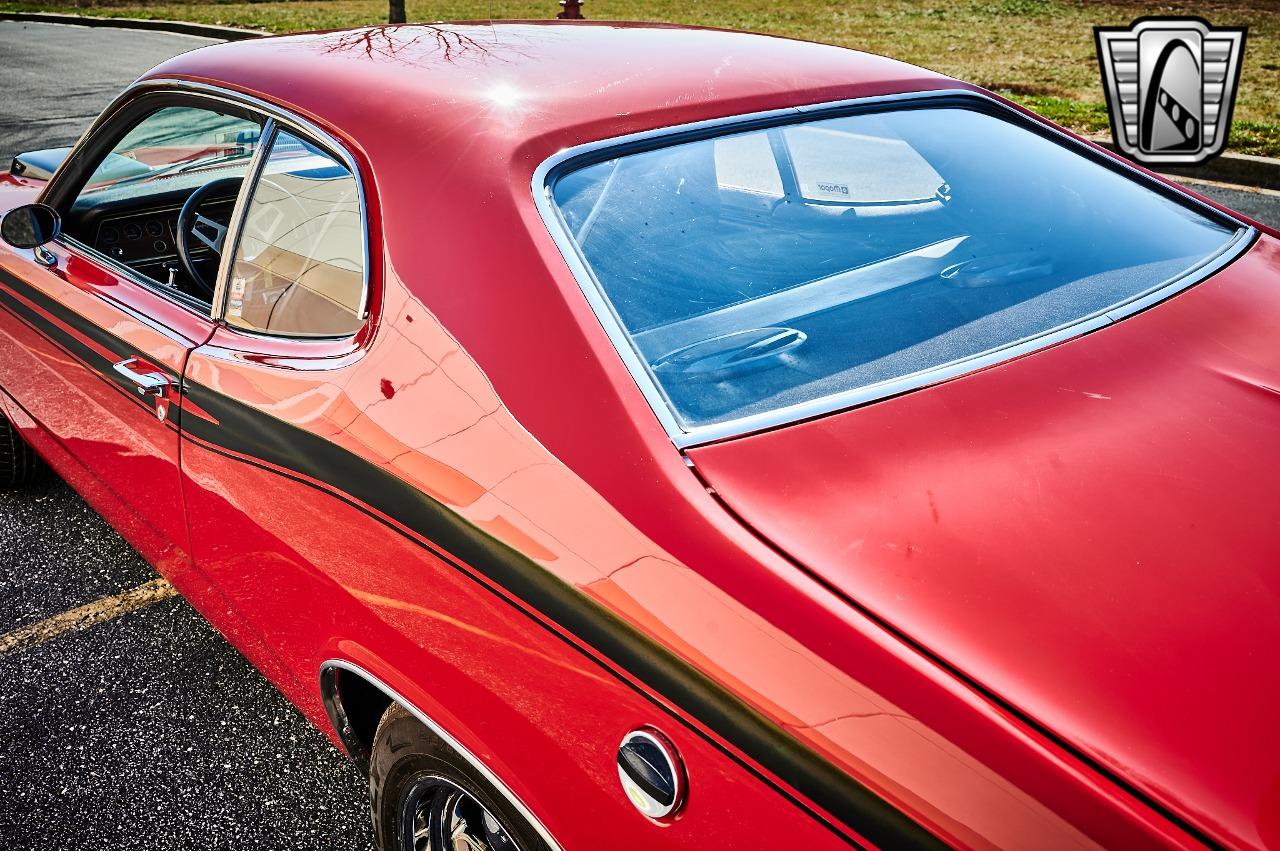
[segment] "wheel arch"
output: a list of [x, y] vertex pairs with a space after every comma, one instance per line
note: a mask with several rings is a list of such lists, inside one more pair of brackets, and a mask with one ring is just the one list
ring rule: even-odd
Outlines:
[[400, 705], [446, 746], [471, 765], [522, 815], [553, 851], [561, 851], [561, 847], [536, 815], [491, 769], [437, 722], [373, 674], [356, 664], [339, 659], [330, 659], [322, 664], [320, 670], [320, 688], [324, 707], [343, 747], [365, 776], [369, 774], [369, 757], [378, 723], [388, 707], [393, 703]]
[[392, 703], [401, 703], [408, 709], [408, 705], [393, 697], [393, 692], [371, 675], [353, 665], [330, 660], [321, 668], [320, 679], [321, 694], [325, 710], [343, 748], [361, 772], [367, 776], [369, 772], [369, 759], [378, 722]]

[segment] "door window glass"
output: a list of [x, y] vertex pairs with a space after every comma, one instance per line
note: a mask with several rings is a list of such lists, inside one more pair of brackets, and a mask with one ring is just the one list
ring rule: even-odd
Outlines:
[[87, 197], [126, 184], [152, 183], [163, 176], [196, 171], [210, 167], [237, 164], [243, 170], [256, 148], [261, 130], [259, 123], [246, 118], [194, 107], [166, 107], [151, 113], [131, 129], [114, 147], [88, 180], [81, 197]]
[[[208, 304], [219, 263], [220, 236], [229, 221], [237, 194], [259, 143], [261, 128], [257, 120], [198, 107], [172, 106], [149, 112], [114, 145], [89, 178], [64, 218], [64, 233], [158, 284]], [[183, 262], [178, 218], [186, 202], [199, 192], [201, 196], [189, 216], [189, 226], [203, 228], [196, 238], [187, 238], [188, 262]]]
[[364, 238], [360, 198], [356, 178], [345, 165], [321, 148], [283, 129], [274, 140], [261, 176], [252, 193], [230, 273], [225, 318], [230, 325], [252, 331], [295, 336], [336, 336], [354, 333], [362, 325], [365, 293]]

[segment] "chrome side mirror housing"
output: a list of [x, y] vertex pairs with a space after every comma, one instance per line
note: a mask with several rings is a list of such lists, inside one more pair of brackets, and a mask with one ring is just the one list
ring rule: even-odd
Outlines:
[[59, 214], [53, 207], [40, 203], [32, 203], [11, 209], [0, 221], [0, 238], [13, 247], [23, 249], [37, 249], [56, 239], [61, 232], [61, 222]]

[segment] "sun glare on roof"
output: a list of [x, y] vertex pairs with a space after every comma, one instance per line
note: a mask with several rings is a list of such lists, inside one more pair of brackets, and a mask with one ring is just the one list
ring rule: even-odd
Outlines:
[[523, 93], [510, 84], [504, 83], [498, 83], [488, 89], [485, 94], [488, 99], [496, 106], [504, 108], [512, 108], [520, 105], [524, 98]]

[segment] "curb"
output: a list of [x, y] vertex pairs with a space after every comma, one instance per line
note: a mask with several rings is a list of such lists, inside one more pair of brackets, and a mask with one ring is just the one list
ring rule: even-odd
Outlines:
[[176, 21], [32, 12], [10, 12], [0, 11], [0, 20], [60, 24], [80, 26], [147, 30], [166, 32], [231, 41], [268, 36], [268, 32], [231, 27]]
[[[1200, 165], [1184, 167], [1146, 164], [1133, 160], [1139, 165], [1162, 174], [1246, 186], [1276, 190], [1280, 190], [1280, 159], [1235, 153], [1224, 153]], [[1119, 151], [1110, 137], [1089, 137], [1091, 141], [1105, 148], [1128, 158], [1123, 151]]]

